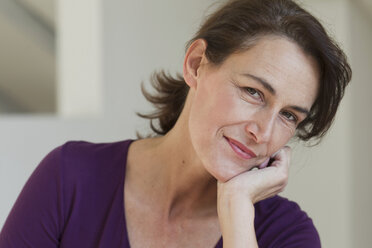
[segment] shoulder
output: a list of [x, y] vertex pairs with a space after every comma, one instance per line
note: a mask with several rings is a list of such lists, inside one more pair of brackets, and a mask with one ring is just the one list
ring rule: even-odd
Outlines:
[[121, 182], [125, 170], [127, 153], [131, 140], [108, 143], [94, 143], [83, 141], [70, 141], [54, 149], [47, 154], [35, 170], [31, 177], [38, 181], [45, 179], [46, 182], [58, 181], [60, 186], [65, 190], [74, 192], [76, 188], [82, 189], [89, 188], [93, 185], [98, 186], [97, 183], [102, 182]]
[[123, 155], [123, 152], [125, 152], [129, 146], [132, 140], [125, 140], [123, 141], [114, 142], [108, 143], [95, 143], [84, 141], [70, 141], [59, 147], [56, 149], [60, 149], [64, 160], [68, 162], [73, 161], [77, 162], [93, 160], [100, 159], [98, 160], [104, 159], [110, 156], [116, 155], [117, 156]]
[[61, 169], [65, 180], [70, 181], [94, 180], [98, 177], [103, 177], [120, 172], [125, 168], [127, 153], [131, 140], [127, 140], [123, 141], [106, 143], [95, 143], [84, 141], [70, 141], [52, 151], [46, 158], [53, 157], [56, 159], [60, 159]]
[[110, 225], [107, 219], [108, 213], [112, 216], [110, 224], [116, 227], [123, 225], [121, 215], [123, 192], [123, 184], [127, 150], [131, 140], [118, 142], [97, 144], [81, 141], [68, 142], [52, 150], [40, 163], [27, 181], [16, 201], [8, 217], [0, 234], [0, 246], [7, 245], [7, 247], [24, 247], [28, 245], [35, 247], [53, 247], [60, 242], [62, 233], [65, 239], [80, 240], [90, 244], [84, 247], [91, 247], [90, 242], [94, 242], [96, 238], [86, 239], [81, 239], [81, 236], [90, 237], [90, 235], [103, 232], [101, 227]]
[[298, 204], [285, 198], [278, 196], [276, 196], [260, 202], [255, 205], [255, 222], [256, 234], [261, 248], [262, 247], [310, 247], [315, 248], [320, 247], [320, 241], [318, 233], [310, 217], [302, 210]]

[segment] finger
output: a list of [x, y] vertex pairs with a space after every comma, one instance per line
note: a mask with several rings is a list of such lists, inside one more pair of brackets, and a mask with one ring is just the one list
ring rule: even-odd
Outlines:
[[287, 170], [289, 168], [291, 152], [291, 148], [289, 146], [285, 146], [279, 150], [271, 157], [274, 159], [272, 166], [274, 166], [279, 168], [284, 167], [286, 167]]
[[[279, 153], [281, 152], [283, 148], [279, 150], [272, 155], [268, 158], [262, 163], [259, 165], [258, 166], [259, 169], [262, 169], [267, 167], [271, 159], [272, 160], [281, 160], [281, 157], [277, 155], [281, 155]], [[288, 146], [284, 147], [285, 150], [286, 148]]]
[[263, 169], [263, 168], [267, 167], [268, 164], [270, 160], [270, 158], [267, 158], [263, 163], [258, 166], [259, 169]]
[[284, 147], [278, 151], [274, 158], [275, 160], [270, 167], [267, 167], [273, 169], [272, 174], [273, 172], [272, 178], [273, 176], [273, 182], [275, 182], [279, 188], [283, 188], [288, 184], [289, 168], [290, 162], [291, 148], [287, 146], [285, 147]]
[[265, 199], [275, 196], [282, 192], [283, 192], [284, 188], [285, 187], [275, 187], [277, 188], [273, 188], [267, 191], [263, 194], [261, 194], [256, 198], [254, 199], [254, 203], [258, 202]]

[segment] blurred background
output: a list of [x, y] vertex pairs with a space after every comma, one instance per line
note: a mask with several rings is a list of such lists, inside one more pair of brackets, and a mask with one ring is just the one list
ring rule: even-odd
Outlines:
[[[147, 82], [152, 71], [163, 68], [172, 73], [181, 72], [185, 44], [192, 36], [205, 16], [223, 1], [201, 0], [125, 0], [95, 0], [87, 1], [55, 0], [0, 0], [0, 229], [24, 184], [41, 159], [51, 150], [69, 140], [87, 140], [95, 142], [109, 142], [136, 137], [136, 131], [149, 132], [148, 123], [135, 115], [136, 111], [146, 112], [152, 109], [141, 95], [140, 82]], [[320, 234], [323, 247], [353, 248], [371, 247], [372, 199], [371, 194], [372, 182], [369, 178], [372, 174], [371, 146], [372, 134], [370, 130], [372, 98], [372, 0], [301, 0], [302, 5], [318, 17], [347, 54], [353, 69], [353, 80], [348, 89], [332, 130], [319, 146], [309, 148], [301, 144], [293, 143], [294, 152], [289, 185], [282, 195], [296, 201], [312, 218]]]

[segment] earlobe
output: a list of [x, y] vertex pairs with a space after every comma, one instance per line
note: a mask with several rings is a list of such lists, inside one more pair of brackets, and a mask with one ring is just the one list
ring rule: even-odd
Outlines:
[[206, 41], [202, 39], [198, 39], [193, 42], [188, 49], [185, 56], [183, 67], [183, 74], [185, 81], [189, 86], [190, 88], [194, 88], [197, 87], [197, 79], [199, 75], [199, 70], [202, 64], [202, 63], [205, 59], [205, 52], [207, 47], [207, 43]]

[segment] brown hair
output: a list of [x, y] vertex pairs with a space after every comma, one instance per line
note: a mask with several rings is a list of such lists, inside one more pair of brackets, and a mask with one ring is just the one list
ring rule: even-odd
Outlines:
[[[320, 85], [317, 97], [307, 118], [298, 125], [296, 135], [299, 139], [307, 141], [313, 138], [320, 140], [329, 129], [333, 121], [340, 102], [344, 94], [345, 88], [351, 79], [351, 69], [343, 52], [328, 34], [318, 20], [291, 0], [231, 0], [209, 16], [194, 37], [187, 43], [186, 50], [196, 39], [203, 39], [207, 42], [206, 57], [213, 64], [220, 65], [229, 55], [246, 50], [254, 39], [267, 35], [277, 35], [286, 37], [298, 44], [305, 52], [314, 57], [320, 67]], [[189, 88], [180, 74], [175, 77], [161, 71], [153, 74], [151, 82], [157, 93], [151, 95], [142, 86], [142, 91], [147, 100], [151, 102], [157, 109], [151, 114], [138, 114], [139, 116], [149, 119], [152, 130], [159, 135], [164, 135], [174, 126], [183, 108]], [[154, 120], [158, 120], [158, 127], [154, 125]]]

